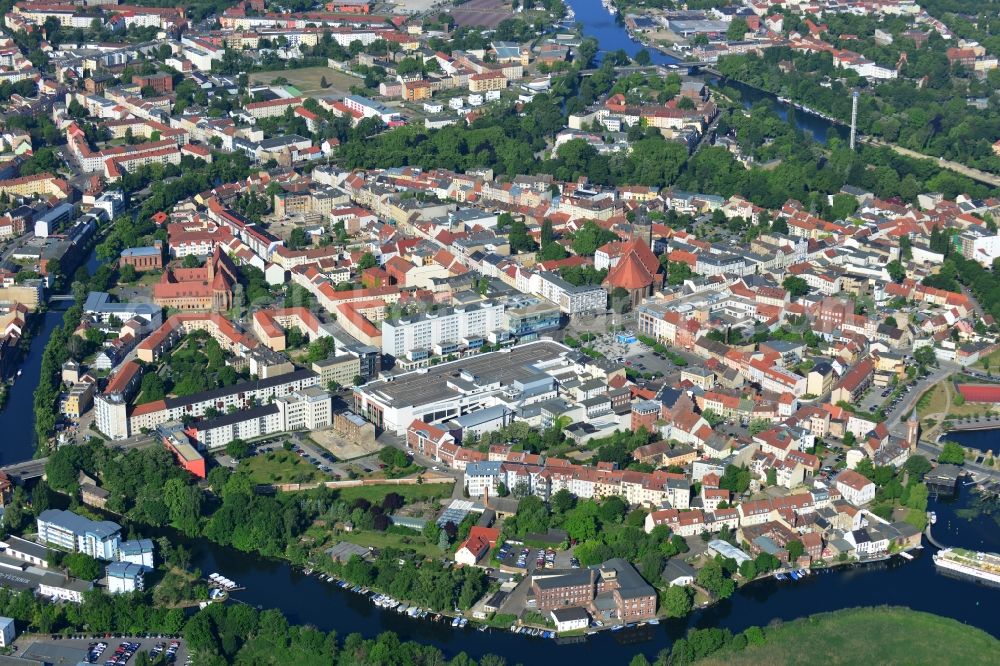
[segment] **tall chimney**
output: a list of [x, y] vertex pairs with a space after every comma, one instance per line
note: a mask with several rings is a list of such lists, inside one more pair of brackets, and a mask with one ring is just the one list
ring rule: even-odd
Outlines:
[[850, 133], [850, 148], [852, 151], [855, 149], [856, 139], [857, 112], [858, 106], [859, 92], [856, 90], [852, 92], [852, 107]]

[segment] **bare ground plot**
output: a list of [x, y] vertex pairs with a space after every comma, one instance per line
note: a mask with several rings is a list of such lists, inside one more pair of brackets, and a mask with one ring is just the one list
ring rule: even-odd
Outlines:
[[470, 0], [466, 3], [449, 10], [457, 25], [462, 27], [471, 26], [481, 26], [489, 28], [494, 28], [502, 21], [513, 16], [511, 9], [500, 0]]
[[350, 460], [378, 452], [382, 447], [376, 442], [358, 443], [352, 442], [340, 436], [332, 429], [313, 431], [309, 433], [309, 438], [323, 448], [329, 451], [340, 460]]
[[389, 3], [394, 6], [394, 12], [404, 14], [415, 14], [425, 12], [435, 8], [442, 12], [446, 12], [451, 4], [445, 0], [397, 0], [393, 3]]
[[[250, 75], [251, 83], [264, 84], [269, 84], [276, 79], [283, 78], [291, 85], [301, 91], [303, 95], [312, 97], [343, 96], [350, 94], [350, 87], [361, 83], [360, 79], [335, 69], [319, 66], [290, 70], [277, 70], [254, 73]], [[323, 77], [327, 82], [329, 87], [324, 88], [321, 84]]]

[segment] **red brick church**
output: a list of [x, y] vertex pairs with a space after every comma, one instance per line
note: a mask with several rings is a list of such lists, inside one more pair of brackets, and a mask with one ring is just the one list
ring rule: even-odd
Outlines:
[[633, 309], [656, 289], [662, 286], [663, 280], [660, 263], [647, 242], [639, 237], [627, 242], [617, 262], [610, 269], [603, 283], [609, 294], [619, 287], [629, 292], [629, 303]]
[[204, 267], [196, 268], [168, 268], [153, 289], [154, 302], [159, 306], [181, 310], [201, 310], [224, 311], [229, 310], [233, 304], [234, 287], [237, 283], [237, 270], [231, 259], [217, 246], [213, 254]]

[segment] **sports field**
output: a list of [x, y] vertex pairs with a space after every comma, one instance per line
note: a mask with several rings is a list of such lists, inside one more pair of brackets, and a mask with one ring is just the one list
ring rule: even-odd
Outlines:
[[[310, 67], [292, 70], [278, 70], [252, 73], [250, 77], [252, 83], [261, 84], [270, 84], [277, 79], [285, 79], [288, 85], [295, 87], [305, 96], [314, 97], [324, 97], [331, 96], [342, 97], [349, 94], [351, 86], [360, 85], [362, 80], [337, 70], [326, 67]], [[328, 85], [325, 89], [321, 84], [324, 77]]]
[[453, 8], [449, 12], [457, 25], [462, 27], [473, 26], [480, 26], [494, 29], [504, 19], [514, 17], [511, 8], [500, 0], [470, 0]]

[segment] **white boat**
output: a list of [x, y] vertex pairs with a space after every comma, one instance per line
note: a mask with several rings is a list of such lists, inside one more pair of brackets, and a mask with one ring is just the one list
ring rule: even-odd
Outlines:
[[966, 550], [957, 548], [947, 548], [939, 551], [933, 555], [933, 562], [939, 567], [977, 578], [989, 581], [995, 584], [1000, 584], [1000, 555]]
[[934, 525], [937, 521], [937, 519], [936, 512], [930, 512], [929, 515], [929, 522]]
[[914, 556], [908, 552], [904, 551], [903, 551], [899, 553], [901, 557], [902, 557], [907, 560], [913, 560]]

